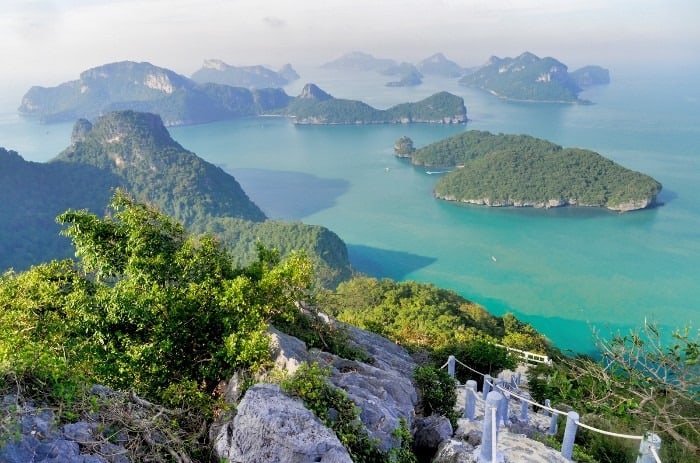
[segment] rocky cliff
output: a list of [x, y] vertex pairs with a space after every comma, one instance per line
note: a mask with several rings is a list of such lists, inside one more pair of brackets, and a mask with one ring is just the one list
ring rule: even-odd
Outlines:
[[[369, 435], [385, 451], [399, 445], [394, 431], [404, 419], [413, 433], [414, 450], [426, 460], [438, 463], [479, 461], [484, 402], [478, 398], [474, 419], [460, 418], [455, 430], [446, 418], [437, 416], [422, 417], [415, 414], [420, 398], [412, 382], [412, 374], [417, 362], [403, 348], [378, 335], [347, 326], [350, 345], [361, 346], [373, 359], [372, 364], [348, 360], [329, 353], [307, 348], [303, 342], [273, 328], [269, 330], [274, 367], [245, 389], [243, 375], [236, 373], [224, 387], [224, 397], [230, 406], [224, 409], [209, 429], [209, 437], [215, 454], [222, 462], [271, 463], [276, 462], [321, 463], [349, 463], [353, 461], [334, 433], [298, 399], [289, 396], [274, 380], [282, 372], [293, 373], [303, 362], [317, 362], [331, 369], [330, 382], [334, 387], [342, 389], [360, 410], [360, 418]], [[135, 447], [146, 453], [168, 442], [153, 427], [158, 419], [177, 419], [174, 413], [131, 394], [116, 392], [96, 385], [90, 392], [93, 402], [99, 405], [100, 413], [89, 414], [81, 421], [59, 425], [55, 412], [16, 395], [5, 396], [0, 404], [3, 427], [13, 419], [18, 423], [14, 437], [0, 446], [0, 461], [9, 463], [36, 462], [128, 463]], [[546, 433], [551, 420], [543, 414], [530, 414], [524, 418], [521, 405], [513, 402], [498, 433], [499, 462], [559, 463], [567, 461], [556, 451], [530, 439], [533, 435]], [[466, 389], [462, 386], [458, 388], [457, 410], [464, 410]], [[178, 461], [192, 461], [185, 454], [170, 455]], [[130, 410], [133, 416], [124, 416], [124, 410]], [[130, 432], [115, 432], [127, 426]], [[338, 323], [326, 318], [327, 323]]]

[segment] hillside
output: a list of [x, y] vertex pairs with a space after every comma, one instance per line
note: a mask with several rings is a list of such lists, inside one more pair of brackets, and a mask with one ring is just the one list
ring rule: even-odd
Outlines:
[[[579, 99], [578, 95], [582, 89], [580, 84], [582, 78], [577, 74], [573, 75], [569, 74], [567, 65], [551, 57], [540, 58], [528, 51], [515, 58], [501, 58], [494, 56], [483, 66], [473, 73], [466, 75], [458, 81], [462, 85], [479, 88], [502, 98], [521, 101], [568, 103], [588, 103]], [[607, 83], [600, 79], [586, 81], [590, 84], [594, 83]], [[585, 69], [582, 74], [586, 73]]]
[[368, 124], [391, 123], [461, 123], [467, 121], [466, 110], [463, 99], [447, 92], [441, 92], [415, 103], [408, 103], [400, 104], [384, 110], [374, 108], [360, 101], [335, 98], [313, 84], [307, 84], [298, 97], [293, 100], [280, 114], [295, 117], [294, 122], [298, 124]]
[[255, 242], [259, 239], [276, 247], [285, 255], [295, 249], [305, 249], [317, 265], [327, 284], [332, 284], [348, 276], [350, 272], [346, 247], [337, 235], [322, 227], [267, 221], [265, 215], [247, 196], [234, 177], [190, 152], [173, 140], [157, 115], [128, 111], [109, 113], [92, 124], [84, 119], [75, 124], [70, 146], [47, 164], [24, 161], [16, 152], [0, 150], [0, 241], [5, 249], [0, 254], [0, 268], [23, 269], [40, 261], [69, 255], [68, 241], [58, 235], [56, 216], [67, 209], [87, 209], [98, 213], [104, 210], [115, 187], [124, 188], [140, 201], [147, 202], [197, 232], [212, 231], [224, 242], [237, 249], [237, 255], [243, 265], [256, 258]]
[[35, 117], [44, 123], [71, 121], [81, 118], [92, 119], [111, 111], [128, 109], [159, 114], [166, 125], [179, 125], [209, 122], [218, 120], [257, 115], [287, 105], [289, 98], [281, 89], [250, 89], [212, 83], [198, 83], [173, 71], [144, 62], [123, 61], [104, 65], [84, 71], [78, 80], [70, 81], [54, 87], [33, 87], [23, 96], [19, 110], [20, 114]]
[[660, 183], [648, 176], [625, 168], [593, 151], [576, 148], [564, 148], [547, 141], [524, 135], [499, 135], [478, 131], [469, 131], [412, 151], [412, 140], [401, 139], [396, 146], [397, 156], [410, 158], [413, 164], [446, 168], [461, 167], [440, 178], [435, 187], [434, 196], [446, 200], [491, 206], [541, 207], [576, 206], [604, 207], [615, 211], [628, 211], [653, 206], [662, 187]]

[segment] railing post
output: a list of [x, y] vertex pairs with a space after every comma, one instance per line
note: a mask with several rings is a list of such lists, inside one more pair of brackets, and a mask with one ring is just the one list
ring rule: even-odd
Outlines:
[[498, 411], [499, 418], [499, 422], [502, 426], [506, 426], [510, 424], [509, 417], [509, 411], [510, 393], [503, 391], [501, 391], [503, 398], [500, 404]]
[[660, 448], [661, 444], [661, 440], [659, 436], [653, 433], [649, 432], [645, 434], [645, 438], [641, 442], [639, 452], [636, 463], [655, 463], [656, 459], [652, 453], [651, 446], [658, 452]]
[[[524, 422], [527, 422], [529, 418], [528, 417], [528, 402], [521, 400], [521, 407], [520, 420]], [[530, 395], [529, 394], [525, 392], [521, 392], [521, 393], [525, 398], [530, 399]]]
[[[548, 412], [550, 416], [550, 423], [548, 433], [550, 435], [556, 435], [558, 427], [558, 416], [557, 414], [550, 411], [548, 411]], [[551, 403], [550, 399], [546, 399], [545, 402], [545, 406], [551, 408]]]
[[467, 380], [465, 388], [465, 406], [464, 410], [463, 417], [471, 421], [473, 421], [475, 417], [477, 387], [476, 381], [472, 380]]
[[479, 457], [479, 463], [490, 463], [498, 458], [494, 453], [497, 443], [497, 431], [498, 427], [496, 410], [497, 412], [500, 402], [504, 399], [500, 392], [494, 390], [487, 394], [484, 412], [481, 447]]
[[456, 360], [454, 355], [450, 355], [448, 358], [448, 373], [453, 379], [455, 376], [455, 374]]
[[578, 427], [577, 423], [579, 420], [579, 414], [574, 411], [569, 411], [567, 417], [566, 426], [562, 442], [562, 446], [561, 451], [562, 456], [568, 460], [573, 461], [572, 459], [573, 449], [576, 432]]
[[485, 376], [484, 374], [483, 385], [483, 400], [486, 400], [491, 389], [491, 384], [492, 378], [490, 375], [486, 374]]

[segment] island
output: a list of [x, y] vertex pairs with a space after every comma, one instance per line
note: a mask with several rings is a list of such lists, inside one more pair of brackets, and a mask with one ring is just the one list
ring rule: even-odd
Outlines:
[[292, 68], [291, 64], [287, 64], [278, 71], [274, 71], [266, 67], [260, 65], [250, 66], [234, 66], [217, 59], [210, 59], [204, 61], [202, 68], [193, 73], [191, 79], [199, 83], [214, 83], [227, 85], [235, 87], [256, 88], [277, 88], [282, 87], [299, 78], [298, 73]]
[[[104, 65], [84, 71], [78, 80], [67, 82], [55, 87], [32, 87], [24, 96], [18, 110], [21, 115], [35, 118], [42, 123], [64, 122], [79, 119], [94, 120], [104, 114], [117, 110], [129, 110], [158, 114], [166, 126], [204, 123], [244, 117], [267, 116], [283, 116], [292, 118], [296, 124], [452, 123], [467, 122], [466, 109], [462, 98], [446, 92], [440, 92], [418, 102], [400, 104], [385, 110], [376, 109], [360, 101], [334, 98], [313, 84], [307, 84], [296, 98], [289, 96], [281, 88], [246, 88], [211, 82], [200, 83], [172, 71], [146, 62], [140, 63], [125, 61]], [[289, 66], [280, 70], [291, 76], [293, 69]]]
[[597, 66], [589, 66], [570, 74], [566, 65], [552, 57], [540, 58], [528, 51], [515, 58], [499, 58], [495, 56], [491, 57], [486, 64], [474, 72], [466, 75], [458, 81], [462, 85], [482, 89], [496, 96], [510, 100], [533, 102], [567, 103], [590, 104], [590, 101], [579, 99], [578, 95], [584, 86], [609, 83], [609, 73], [604, 69]]
[[391, 87], [400, 87], [421, 85], [424, 75], [434, 75], [449, 78], [459, 77], [474, 70], [474, 68], [464, 68], [455, 62], [446, 58], [443, 53], [436, 53], [414, 64], [403, 62], [399, 63], [393, 59], [377, 58], [367, 52], [353, 51], [322, 65], [322, 68], [345, 72], [372, 71], [378, 72], [384, 75], [399, 76], [399, 80], [387, 82], [384, 86]]
[[593, 151], [577, 148], [564, 148], [551, 142], [526, 135], [494, 134], [490, 132], [471, 130], [417, 149], [409, 137], [403, 137], [394, 144], [394, 151], [397, 156], [409, 159], [415, 165], [454, 169], [440, 178], [435, 185], [434, 194], [436, 198], [463, 203], [501, 207], [505, 206], [545, 208], [566, 206], [599, 207], [621, 212], [647, 208], [656, 205], [656, 199], [662, 188], [661, 184], [650, 176], [625, 168]]
[[372, 124], [395, 123], [425, 123], [446, 124], [465, 123], [467, 119], [467, 111], [462, 98], [447, 92], [440, 92], [415, 103], [405, 103], [393, 106], [385, 110], [378, 109], [359, 101], [335, 98], [312, 83], [305, 85], [300, 95], [290, 102], [288, 106], [277, 112], [281, 115], [292, 116], [295, 124]]
[[82, 72], [78, 80], [66, 82], [55, 87], [32, 87], [23, 97], [18, 111], [21, 115], [35, 117], [42, 123], [67, 122], [82, 118], [92, 120], [101, 115], [111, 111], [128, 109], [159, 114], [165, 125], [170, 126], [211, 122], [219, 120], [260, 115], [287, 105], [291, 98], [282, 90], [277, 88], [251, 89], [213, 83], [200, 83], [167, 69], [145, 62], [122, 61], [103, 65]]
[[385, 84], [385, 86], [392, 87], [397, 87], [416, 86], [421, 84], [423, 76], [419, 70], [412, 64], [405, 62], [381, 71], [383, 75], [398, 76], [400, 79], [396, 81], [392, 81]]
[[421, 73], [451, 78], [459, 77], [465, 74], [466, 70], [454, 61], [450, 60], [442, 53], [437, 53], [422, 60], [417, 64], [417, 68]]

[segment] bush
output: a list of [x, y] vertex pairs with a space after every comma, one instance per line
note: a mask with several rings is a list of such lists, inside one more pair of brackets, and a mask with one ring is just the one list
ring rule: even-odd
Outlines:
[[421, 394], [421, 402], [425, 416], [436, 414], [442, 415], [448, 418], [455, 429], [456, 427], [458, 414], [455, 410], [456, 398], [456, 384], [454, 379], [445, 370], [435, 368], [431, 366], [426, 366], [422, 367], [417, 367], [414, 372], [414, 381]]

